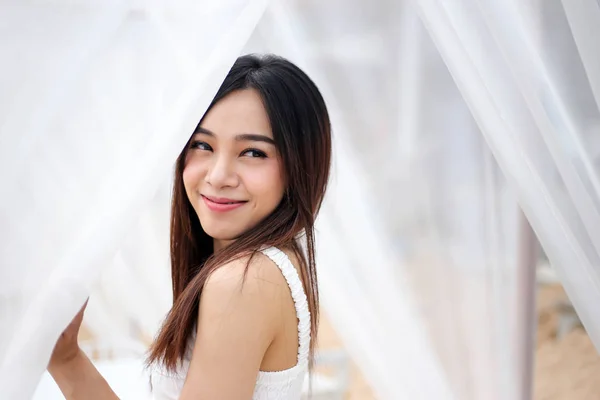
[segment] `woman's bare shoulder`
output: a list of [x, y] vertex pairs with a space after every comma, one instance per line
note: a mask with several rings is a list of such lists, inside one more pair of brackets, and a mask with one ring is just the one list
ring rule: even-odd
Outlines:
[[207, 280], [204, 290], [211, 290], [230, 291], [243, 290], [251, 292], [254, 290], [265, 290], [264, 294], [268, 294], [269, 290], [279, 289], [282, 285], [287, 286], [285, 279], [277, 265], [268, 257], [260, 252], [257, 252], [252, 255], [244, 256], [228, 262], [213, 272]]

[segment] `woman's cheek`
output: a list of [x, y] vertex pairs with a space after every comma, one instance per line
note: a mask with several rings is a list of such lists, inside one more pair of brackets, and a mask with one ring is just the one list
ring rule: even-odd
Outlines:
[[251, 170], [246, 170], [244, 174], [245, 176], [244, 181], [247, 191], [254, 192], [257, 194], [266, 192], [270, 194], [274, 192], [283, 191], [283, 186], [278, 167], [269, 165], [264, 168], [259, 168]]

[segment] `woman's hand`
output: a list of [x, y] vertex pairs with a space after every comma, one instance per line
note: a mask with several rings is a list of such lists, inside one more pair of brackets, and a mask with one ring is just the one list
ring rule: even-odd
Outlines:
[[52, 353], [48, 369], [66, 399], [73, 400], [120, 400], [87, 356], [79, 349], [78, 336], [88, 300], [61, 334]]
[[61, 334], [54, 348], [50, 359], [49, 366], [58, 366], [67, 363], [72, 360], [78, 355], [80, 350], [78, 342], [78, 336], [85, 310], [89, 299], [88, 299], [70, 323]]

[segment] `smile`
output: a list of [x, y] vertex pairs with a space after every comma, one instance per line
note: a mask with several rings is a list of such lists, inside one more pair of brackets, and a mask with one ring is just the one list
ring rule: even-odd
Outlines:
[[220, 212], [225, 212], [233, 210], [238, 208], [244, 205], [248, 201], [241, 201], [223, 198], [209, 197], [202, 195], [202, 199], [207, 206], [211, 211]]

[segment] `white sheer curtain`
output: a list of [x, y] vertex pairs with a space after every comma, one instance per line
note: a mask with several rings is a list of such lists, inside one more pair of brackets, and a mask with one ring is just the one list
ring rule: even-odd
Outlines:
[[600, 319], [595, 308], [600, 301], [600, 182], [598, 173], [600, 150], [600, 53], [597, 48], [600, 23], [600, 4], [594, 0], [568, 1], [478, 1], [442, 1], [416, 0], [419, 11], [504, 173], [514, 189], [524, 210], [596, 347], [600, 349]]
[[[53, 343], [84, 301], [103, 268], [139, 255], [135, 248], [137, 238], [122, 250], [114, 262], [115, 253], [160, 186], [166, 182], [171, 166], [263, 12], [266, 1], [213, 1], [146, 2], [56, 1], [41, 2], [1, 2], [0, 13], [2, 63], [0, 67], [0, 166], [4, 194], [0, 211], [0, 257], [2, 264], [0, 279], [0, 393], [2, 398], [25, 399], [30, 397], [50, 355]], [[130, 289], [127, 299], [111, 298], [112, 308], [134, 306], [136, 288]], [[113, 274], [113, 294], [118, 292], [119, 279]], [[107, 321], [119, 318], [111, 312], [105, 314]]]
[[97, 284], [92, 289], [84, 323], [93, 337], [87, 344], [99, 349], [105, 348], [117, 356], [126, 354], [141, 356], [157, 331], [172, 302], [169, 251], [170, 175], [169, 180], [162, 183], [158, 192], [147, 207], [141, 210], [141, 214], [138, 220], [124, 237], [118, 252], [112, 263], [104, 269]]
[[309, 72], [323, 91], [331, 111], [336, 142], [333, 181], [319, 221], [319, 271], [324, 309], [349, 349], [380, 399], [412, 398], [505, 399], [529, 398], [531, 386], [534, 266], [522, 241], [529, 236], [516, 202], [440, 56], [409, 3], [365, 3], [358, 1], [294, 1], [272, 3], [251, 41], [251, 49], [275, 51], [294, 60]]
[[[323, 303], [326, 313], [380, 399], [526, 399], [530, 397], [534, 291], [530, 233], [517, 205], [518, 199], [597, 346], [600, 342], [600, 325], [592, 310], [600, 300], [599, 130], [600, 56], [594, 43], [600, 24], [599, 4], [593, 0], [563, 1], [424, 0], [368, 3], [357, 0], [274, 0], [243, 51], [270, 51], [286, 56], [308, 71], [324, 93], [332, 115], [335, 140], [334, 171], [331, 187], [318, 223], [319, 269]], [[27, 398], [45, 365], [55, 338], [93, 289], [86, 322], [94, 333], [116, 347], [122, 337], [153, 335], [169, 303], [167, 243], [169, 168], [232, 62], [250, 36], [266, 5], [262, 2], [236, 1], [177, 3], [58, 2], [4, 3], [0, 6], [0, 23], [11, 35], [0, 38], [3, 61], [0, 68], [0, 169], [5, 190], [0, 209], [0, 395], [13, 399]]]

